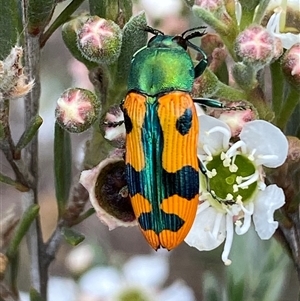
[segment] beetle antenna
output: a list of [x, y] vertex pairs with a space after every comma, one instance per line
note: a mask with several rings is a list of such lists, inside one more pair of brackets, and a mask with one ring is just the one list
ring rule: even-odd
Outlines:
[[205, 31], [199, 32], [201, 31], [197, 31], [195, 32], [194, 32], [190, 34], [184, 38], [186, 41], [192, 39], [196, 37], [201, 37], [205, 35], [206, 33]]
[[161, 31], [157, 29], [155, 29], [149, 26], [146, 26], [144, 29], [144, 31], [151, 33], [157, 36], [158, 35], [163, 35], [165, 34]]
[[[197, 26], [199, 27], [195, 27], [187, 30], [182, 33], [181, 36], [185, 39], [190, 39], [194, 37], [194, 36], [190, 38], [189, 38], [192, 34], [193, 36], [193, 33], [184, 38], [184, 34], [185, 35], [190, 32], [200, 29], [205, 29], [208, 27], [204, 26]], [[205, 30], [204, 32], [203, 30], [202, 35], [205, 34]], [[197, 33], [202, 33], [198, 31]], [[198, 36], [200, 35], [195, 35]]]

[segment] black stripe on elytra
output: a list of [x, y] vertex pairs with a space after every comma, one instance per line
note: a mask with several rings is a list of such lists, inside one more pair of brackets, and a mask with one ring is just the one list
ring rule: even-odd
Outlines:
[[[141, 130], [141, 136], [145, 161], [145, 168], [138, 172], [127, 162], [126, 169], [129, 193], [132, 197], [137, 194], [142, 195], [151, 205], [151, 212], [143, 213], [137, 218], [143, 230], [153, 230], [158, 234], [164, 230], [178, 231], [185, 222], [178, 215], [165, 213], [160, 208], [161, 203], [166, 199], [176, 194], [183, 198], [190, 200], [194, 198], [198, 193], [199, 187], [199, 180], [198, 171], [190, 166], [185, 166], [173, 173], [168, 172], [162, 168], [162, 155], [164, 143], [164, 134], [160, 122], [157, 111], [159, 104], [157, 101], [152, 102], [146, 102], [146, 112], [144, 121]], [[189, 112], [185, 112], [178, 126], [181, 132], [185, 133], [188, 129]]]
[[132, 131], [133, 127], [133, 126], [132, 122], [129, 116], [126, 107], [124, 110], [123, 108], [124, 120], [126, 132], [126, 134], [128, 134]]
[[173, 214], [168, 214], [164, 212], [161, 212], [161, 217], [163, 226], [161, 229], [161, 227], [157, 222], [156, 224], [156, 219], [152, 211], [149, 213], [143, 213], [139, 216], [138, 221], [141, 227], [144, 231], [148, 230], [152, 230], [157, 234], [158, 234], [163, 230], [169, 230], [175, 232], [176, 232], [183, 226], [184, 222], [185, 221], [178, 216], [179, 215]]
[[181, 116], [177, 119], [176, 124], [176, 128], [178, 132], [182, 135], [186, 135], [189, 131], [192, 125], [192, 121], [193, 113], [191, 109], [189, 108], [187, 108]]
[[[163, 200], [172, 196], [176, 194], [181, 197], [191, 201], [199, 191], [199, 177], [198, 172], [193, 167], [189, 166], [185, 166], [178, 171], [174, 173], [170, 173], [164, 170], [162, 170], [160, 187], [162, 195], [160, 200], [158, 200], [158, 203], [162, 203]], [[146, 174], [147, 170], [143, 169], [142, 171], [138, 172], [129, 164], [126, 165], [128, 180], [128, 186], [130, 195], [133, 196], [138, 193], [142, 195], [144, 198], [153, 202], [151, 199], [151, 193], [149, 187], [152, 187], [154, 185], [153, 181], [153, 177], [148, 177]]]

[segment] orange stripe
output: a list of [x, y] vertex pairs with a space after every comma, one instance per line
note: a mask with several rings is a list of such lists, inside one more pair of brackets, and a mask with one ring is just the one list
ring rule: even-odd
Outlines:
[[123, 107], [127, 112], [128, 116], [132, 123], [132, 128], [131, 132], [126, 135], [126, 157], [125, 159], [126, 163], [130, 163], [136, 171], [141, 171], [145, 165], [145, 161], [141, 136], [142, 136], [142, 128], [145, 116], [146, 111], [146, 107], [145, 100], [146, 102], [146, 97], [136, 93], [132, 92], [126, 96]]
[[[179, 170], [184, 166], [191, 166], [197, 170], [198, 170], [197, 148], [198, 138], [198, 120], [192, 97], [187, 93], [178, 91], [170, 93], [159, 98], [159, 105], [158, 114], [163, 132], [164, 136], [164, 145], [162, 157], [162, 164], [164, 169], [168, 172], [175, 172]], [[185, 135], [181, 135], [176, 128], [176, 122], [180, 116], [182, 116], [186, 109], [191, 109], [192, 113], [192, 123], [189, 132]]]
[[156, 250], [161, 247], [161, 243], [160, 242], [159, 237], [153, 230], [149, 230], [145, 231], [142, 229], [141, 230], [142, 234], [143, 234], [147, 241], [154, 250]]
[[142, 213], [146, 213], [151, 212], [152, 208], [150, 202], [141, 195], [139, 194], [137, 194], [132, 197], [131, 198], [131, 202], [136, 218], [138, 218]]
[[166, 230], [162, 231], [159, 235], [161, 245], [169, 250], [173, 249], [181, 243], [187, 235], [192, 225], [195, 218], [196, 213], [198, 204], [198, 199], [199, 195], [197, 194], [193, 199], [189, 201], [184, 198], [179, 197], [178, 195], [174, 195], [164, 200], [161, 205], [161, 209], [166, 213], [172, 213], [177, 215], [186, 222], [184, 224], [177, 232]]
[[[131, 200], [132, 205], [136, 218], [138, 218], [142, 213], [146, 213], [151, 212], [152, 208], [150, 202], [141, 195], [137, 194], [130, 198], [132, 199]], [[143, 230], [140, 226], [140, 229], [145, 238], [150, 245], [153, 249], [157, 250], [160, 246], [159, 236], [152, 230]]]

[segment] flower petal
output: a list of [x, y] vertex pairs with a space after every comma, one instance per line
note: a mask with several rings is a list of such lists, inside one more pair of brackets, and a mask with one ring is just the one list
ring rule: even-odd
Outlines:
[[274, 211], [279, 208], [283, 206], [285, 202], [285, 197], [282, 189], [277, 186], [278, 185], [273, 184], [266, 187], [264, 191], [259, 192], [255, 201], [254, 206], [253, 220], [255, 227], [255, 229], [260, 238], [264, 240], [267, 240], [271, 238], [278, 226], [278, 222], [273, 220]]
[[81, 277], [79, 281], [79, 286], [82, 291], [91, 295], [96, 296], [105, 300], [108, 298], [121, 288], [122, 284], [122, 278], [116, 268], [110, 267], [95, 267], [90, 270]]
[[[208, 145], [211, 150], [215, 150], [219, 152], [223, 149], [225, 144], [228, 149], [229, 140], [231, 136], [231, 132], [229, 127], [227, 124], [222, 121], [210, 116], [206, 115], [202, 115], [199, 117], [200, 129], [199, 142], [198, 151], [200, 148], [201, 150], [203, 145]], [[221, 130], [208, 133], [208, 132], [212, 130], [212, 129], [217, 127]]]
[[158, 255], [141, 255], [135, 256], [130, 259], [125, 263], [123, 267], [123, 271], [127, 281], [130, 283], [134, 283], [147, 287], [159, 288], [158, 287], [162, 286], [167, 279], [169, 273], [169, 269], [167, 257], [163, 255], [156, 254]]
[[[270, 18], [268, 22], [266, 27], [268, 31], [273, 33], [273, 35], [281, 40], [283, 48], [288, 49], [290, 49], [292, 46], [300, 41], [300, 34], [295, 34], [290, 32], [280, 33], [280, 20], [282, 12], [283, 11], [276, 11]], [[297, 4], [296, 9], [299, 9], [299, 4], [298, 0], [296, 0]]]
[[270, 123], [263, 120], [255, 120], [245, 124], [242, 130], [240, 135], [240, 139], [245, 142], [249, 151], [256, 150], [254, 155], [256, 164], [261, 165], [268, 167], [274, 168], [279, 166], [283, 164], [286, 159], [288, 151], [288, 142], [284, 134], [280, 130], [280, 129]]
[[159, 293], [158, 300], [159, 301], [183, 301], [181, 300], [190, 301], [194, 301], [196, 300], [192, 289], [186, 285], [183, 281], [178, 280], [172, 284]]
[[[195, 220], [192, 227], [190, 231], [184, 241], [189, 245], [196, 248], [201, 251], [206, 251], [211, 250], [216, 248], [224, 241], [225, 237], [225, 214], [219, 213], [214, 207], [209, 207], [204, 210], [197, 213]], [[217, 227], [217, 231], [214, 230], [216, 229], [215, 225], [216, 221], [218, 223]], [[200, 208], [204, 203], [199, 206], [199, 210]]]

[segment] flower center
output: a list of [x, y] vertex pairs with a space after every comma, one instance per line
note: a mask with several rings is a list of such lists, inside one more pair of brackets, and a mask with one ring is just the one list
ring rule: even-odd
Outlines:
[[226, 153], [222, 152], [221, 154], [214, 156], [211, 161], [207, 162], [206, 167], [208, 171], [209, 184], [209, 188], [211, 195], [221, 203], [230, 204], [242, 201], [244, 203], [251, 200], [258, 187], [259, 174], [255, 166], [251, 160], [242, 154], [236, 154], [230, 158]]

